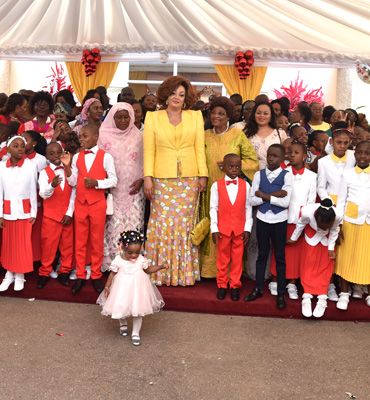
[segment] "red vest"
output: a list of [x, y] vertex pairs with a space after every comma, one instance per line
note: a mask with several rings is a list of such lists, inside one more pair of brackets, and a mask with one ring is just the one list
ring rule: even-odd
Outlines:
[[[59, 184], [55, 189], [54, 187], [54, 192], [52, 196], [47, 199], [43, 201], [43, 213], [46, 217], [56, 221], [61, 222], [67, 211], [69, 205], [72, 188], [68, 183], [65, 175], [65, 182], [64, 191]], [[49, 184], [56, 175], [50, 166], [45, 168], [45, 170], [49, 179]]]
[[245, 210], [246, 200], [246, 184], [242, 179], [238, 178], [238, 192], [234, 204], [231, 204], [226, 187], [225, 179], [221, 179], [217, 181], [217, 186], [219, 199], [218, 210], [218, 228], [220, 233], [230, 237], [232, 232], [236, 235], [240, 235], [244, 232], [244, 228], [246, 219]]
[[103, 150], [99, 149], [96, 155], [93, 163], [88, 173], [87, 171], [85, 161], [85, 152], [81, 151], [78, 156], [76, 165], [78, 169], [78, 174], [76, 194], [76, 199], [83, 204], [86, 200], [89, 205], [90, 205], [102, 200], [106, 201], [105, 200], [105, 189], [97, 189], [94, 187], [89, 188], [85, 186], [84, 179], [86, 177], [90, 177], [97, 180], [103, 180], [107, 178], [107, 174], [104, 168], [104, 157], [105, 153]]

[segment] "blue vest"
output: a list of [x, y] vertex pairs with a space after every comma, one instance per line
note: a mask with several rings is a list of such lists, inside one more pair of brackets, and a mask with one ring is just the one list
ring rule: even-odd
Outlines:
[[[284, 180], [285, 176], [288, 171], [284, 170], [277, 176], [275, 180], [270, 183], [267, 177], [265, 168], [264, 170], [260, 170], [260, 186], [259, 188], [263, 193], [268, 194], [276, 191], [281, 190], [284, 184]], [[264, 214], [270, 209], [275, 215], [285, 210], [286, 209], [278, 206], [272, 205], [266, 200], [262, 205], [258, 206], [258, 210]]]

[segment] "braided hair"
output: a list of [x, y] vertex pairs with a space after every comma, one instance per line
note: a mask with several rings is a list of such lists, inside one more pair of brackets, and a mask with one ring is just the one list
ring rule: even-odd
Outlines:
[[136, 244], [136, 243], [140, 244], [140, 246], [144, 243], [145, 239], [145, 237], [143, 233], [138, 229], [134, 230], [130, 230], [124, 231], [120, 234], [118, 245], [120, 249], [127, 250], [128, 246], [131, 244]]

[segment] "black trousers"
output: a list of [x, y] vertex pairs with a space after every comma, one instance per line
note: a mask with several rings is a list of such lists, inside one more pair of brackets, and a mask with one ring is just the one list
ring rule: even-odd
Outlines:
[[285, 293], [286, 289], [286, 270], [285, 249], [287, 233], [287, 221], [271, 224], [263, 222], [257, 218], [257, 223], [256, 227], [257, 231], [258, 251], [258, 257], [256, 263], [256, 281], [255, 288], [262, 291], [264, 282], [265, 271], [269, 253], [270, 251], [270, 239], [273, 246], [276, 263], [277, 279], [277, 289], [278, 293]]

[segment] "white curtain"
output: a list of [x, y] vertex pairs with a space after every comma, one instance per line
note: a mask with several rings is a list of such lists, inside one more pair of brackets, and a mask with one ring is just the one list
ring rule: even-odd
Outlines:
[[29, 54], [40, 55], [54, 53], [66, 56], [81, 53], [84, 48], [99, 47], [103, 54], [142, 53], [160, 52], [164, 58], [167, 53], [233, 56], [239, 50], [254, 50], [256, 58], [263, 59], [347, 63], [357, 58], [370, 64], [370, 2], [361, 0], [343, 0], [339, 1], [325, 0], [286, 0], [282, 1], [270, 0], [132, 0], [0, 0], [0, 55], [19, 57]]

